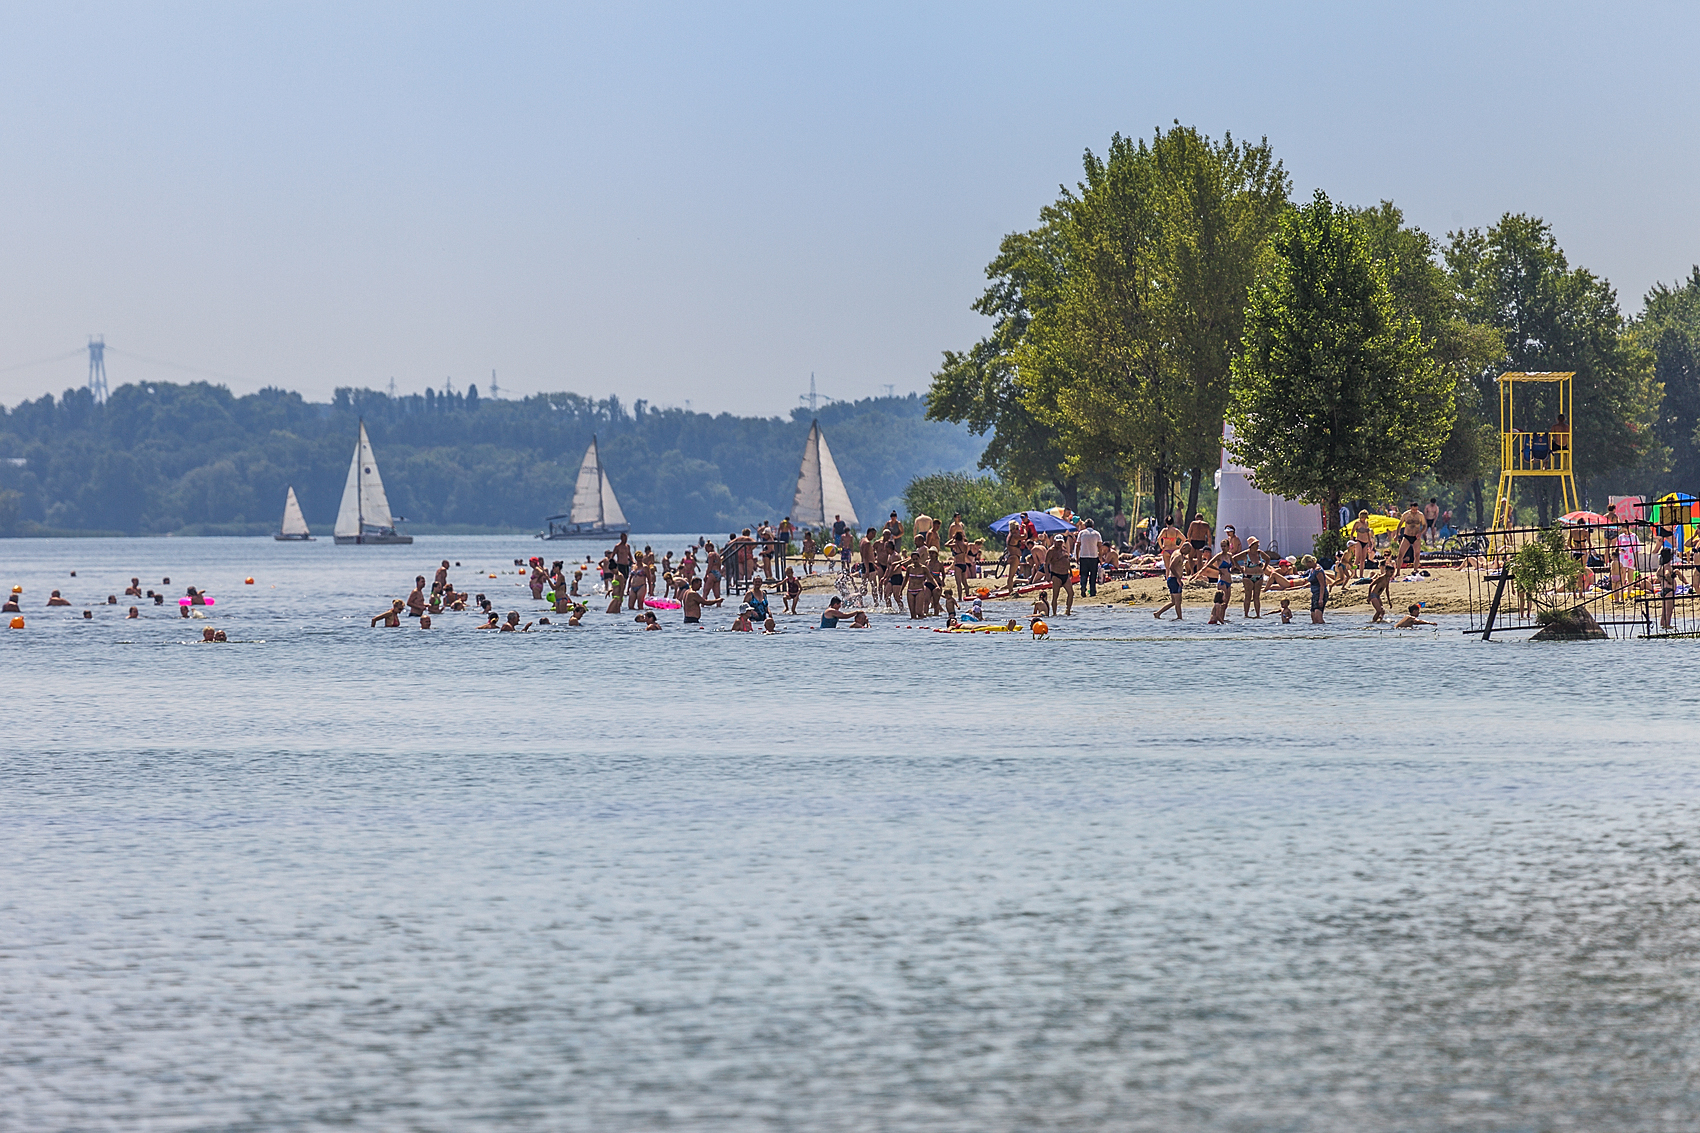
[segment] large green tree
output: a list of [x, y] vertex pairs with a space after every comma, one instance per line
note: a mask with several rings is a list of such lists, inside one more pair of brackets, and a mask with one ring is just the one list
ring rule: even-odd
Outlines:
[[1229, 366], [1241, 333], [1246, 296], [1278, 216], [1287, 206], [1288, 180], [1266, 141], [1250, 146], [1227, 136], [1219, 143], [1178, 124], [1147, 142], [1114, 136], [1105, 155], [1084, 154], [1084, 179], [1046, 212], [1047, 225], [1059, 236], [1064, 269], [1047, 280], [1053, 288], [1017, 350], [1023, 389], [1036, 414], [1057, 424], [1070, 448], [1093, 466], [1151, 467], [1160, 486], [1177, 470], [1190, 470], [1192, 510], [1203, 472], [1217, 461], [1229, 383]]
[[[1665, 453], [1653, 429], [1661, 396], [1650, 353], [1632, 340], [1610, 284], [1583, 268], [1571, 269], [1547, 222], [1532, 216], [1506, 214], [1493, 228], [1453, 232], [1444, 254], [1464, 319], [1494, 327], [1503, 334], [1504, 352], [1476, 375], [1484, 403], [1498, 413], [1494, 379], [1500, 371], [1574, 371], [1573, 456], [1577, 480], [1640, 464], [1664, 465]], [[1550, 390], [1536, 390], [1518, 407], [1525, 420], [1548, 421], [1557, 413]], [[1543, 523], [1547, 520], [1548, 498], [1544, 492], [1538, 498]]]
[[1262, 490], [1323, 505], [1326, 526], [1335, 530], [1342, 498], [1387, 499], [1438, 456], [1454, 418], [1453, 377], [1429, 357], [1417, 316], [1401, 312], [1390, 289], [1390, 266], [1374, 256], [1358, 219], [1318, 190], [1310, 203], [1283, 216], [1274, 238], [1269, 266], [1251, 291], [1241, 350], [1232, 363], [1234, 386], [1227, 416], [1237, 433], [1231, 450], [1253, 473], [1254, 483]]
[[1657, 493], [1672, 489], [1690, 492], [1700, 490], [1700, 391], [1700, 266], [1695, 266], [1687, 279], [1674, 285], [1656, 284], [1647, 294], [1643, 313], [1634, 323], [1635, 342], [1654, 355], [1654, 378], [1663, 389], [1663, 399], [1654, 423], [1655, 439], [1669, 451], [1668, 474], [1646, 488]]

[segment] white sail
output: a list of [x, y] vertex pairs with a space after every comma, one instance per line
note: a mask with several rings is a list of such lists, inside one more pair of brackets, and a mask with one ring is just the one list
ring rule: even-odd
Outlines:
[[859, 525], [855, 512], [817, 420], [813, 422], [806, 442], [791, 513], [793, 521], [806, 526], [817, 527], [831, 523], [836, 515], [853, 527]]
[[[570, 523], [597, 525], [604, 524], [605, 495], [603, 490], [604, 480], [601, 468], [597, 442], [595, 436], [587, 449], [579, 470], [569, 514]], [[613, 494], [609, 491], [606, 495], [610, 500]]]
[[608, 526], [617, 526], [626, 525], [627, 521], [615, 495], [605, 469], [601, 473], [601, 504], [604, 524]]
[[335, 526], [335, 534], [340, 537], [360, 535], [373, 529], [393, 529], [394, 524], [369, 438], [362, 422], [360, 426], [358, 441], [351, 463]]
[[280, 533], [285, 535], [306, 537], [310, 533], [292, 486], [287, 489], [286, 503]]

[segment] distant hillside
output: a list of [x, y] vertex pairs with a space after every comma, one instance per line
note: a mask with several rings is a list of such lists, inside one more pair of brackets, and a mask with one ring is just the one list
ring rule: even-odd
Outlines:
[[[593, 431], [627, 516], [638, 530], [716, 533], [782, 516], [789, 506], [810, 417], [805, 409], [784, 418], [716, 416], [560, 393], [498, 401], [467, 394], [392, 397], [372, 390], [338, 389], [332, 403], [312, 403], [279, 388], [240, 397], [217, 385], [155, 383], [120, 387], [100, 406], [82, 389], [0, 410], [0, 534], [96, 531], [131, 533], [261, 533], [276, 530], [286, 486], [293, 484], [311, 526], [327, 533], [338, 506], [359, 419], [363, 417], [376, 447], [392, 508], [418, 530], [531, 530], [569, 502], [576, 470]], [[865, 521], [902, 507], [901, 493], [914, 475], [973, 468], [984, 443], [959, 426], [923, 420], [923, 401], [914, 395], [827, 405], [818, 415], [855, 506]]]

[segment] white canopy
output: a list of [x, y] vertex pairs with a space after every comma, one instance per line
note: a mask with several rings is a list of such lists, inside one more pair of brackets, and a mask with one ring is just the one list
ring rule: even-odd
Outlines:
[[[1251, 484], [1252, 470], [1235, 462], [1225, 446], [1222, 450], [1216, 518], [1218, 540], [1227, 525], [1232, 525], [1242, 544], [1251, 536], [1256, 536], [1263, 550], [1293, 557], [1313, 552], [1313, 538], [1323, 530], [1320, 509], [1316, 506], [1262, 492]], [[1224, 442], [1233, 439], [1231, 427], [1224, 425]]]

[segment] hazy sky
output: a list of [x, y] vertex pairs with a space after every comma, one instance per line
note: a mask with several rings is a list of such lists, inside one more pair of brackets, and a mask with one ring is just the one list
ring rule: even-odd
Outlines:
[[744, 413], [785, 413], [816, 374], [822, 393], [848, 398], [924, 389], [942, 349], [968, 346], [985, 328], [969, 308], [1001, 234], [1024, 227], [1114, 131], [1144, 135], [1176, 118], [1214, 135], [1268, 136], [1303, 197], [1319, 186], [1348, 203], [1390, 198], [1429, 231], [1490, 224], [1507, 209], [1546, 216], [1572, 259], [1610, 278], [1630, 313], [1652, 282], [1679, 278], [1700, 258], [1700, 4], [1332, 4], [896, 5], [76, 4], [0, 7], [0, 402], [83, 383], [83, 355], [31, 366], [105, 334], [110, 382], [195, 378], [147, 359], [223, 374], [238, 393], [275, 383], [324, 400], [336, 385], [488, 387], [491, 369], [514, 394], [557, 389]]

